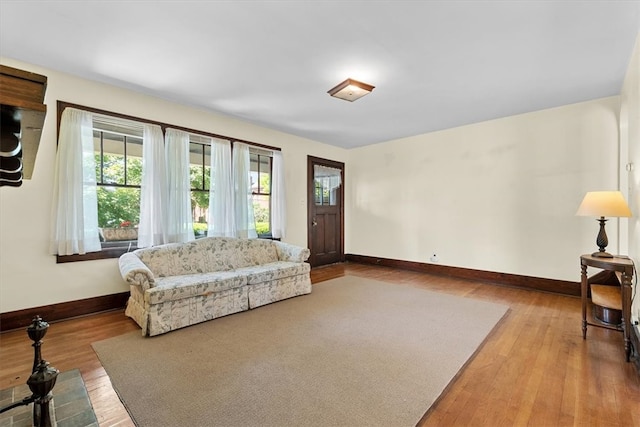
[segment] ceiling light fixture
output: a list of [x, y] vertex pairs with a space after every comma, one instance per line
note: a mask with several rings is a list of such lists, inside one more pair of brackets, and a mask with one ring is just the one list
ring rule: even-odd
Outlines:
[[328, 91], [330, 96], [346, 100], [352, 102], [366, 95], [372, 91], [375, 87], [371, 85], [352, 79], [347, 79], [333, 88]]

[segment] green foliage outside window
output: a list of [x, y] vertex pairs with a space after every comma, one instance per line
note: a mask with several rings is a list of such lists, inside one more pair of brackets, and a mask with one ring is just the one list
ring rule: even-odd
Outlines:
[[204, 187], [203, 184], [203, 179], [202, 166], [198, 166], [190, 165], [190, 176], [191, 188], [193, 189], [206, 190], [204, 191], [191, 191], [191, 197], [192, 209], [196, 207], [196, 206], [204, 210], [207, 210], [209, 206], [210, 171], [210, 167], [205, 167], [204, 178]]
[[[127, 220], [134, 226], [139, 225], [140, 207], [140, 188], [131, 188], [102, 185], [97, 188], [98, 208], [98, 226], [103, 228], [118, 227]], [[190, 169], [191, 188], [201, 189], [205, 191], [191, 191], [192, 210], [197, 206], [202, 212], [209, 209], [210, 167], [206, 167], [203, 175], [201, 166], [192, 165]], [[104, 184], [124, 185], [124, 160], [122, 155], [105, 153], [103, 157], [103, 168]], [[254, 211], [257, 234], [262, 235], [270, 233], [269, 210], [258, 203], [254, 203]], [[127, 157], [127, 185], [140, 185], [142, 178], [142, 159], [135, 157]], [[207, 222], [198, 222], [198, 218], [194, 218], [194, 231], [196, 235], [206, 235]], [[261, 188], [269, 189], [269, 175], [262, 174], [260, 178]], [[99, 153], [95, 155], [96, 165], [96, 175], [100, 181], [100, 157]]]
[[98, 226], [103, 228], [110, 227], [118, 227], [123, 222], [128, 221], [133, 225], [137, 225], [139, 221], [140, 190], [136, 188], [117, 188], [100, 186], [97, 191], [98, 203]]
[[260, 236], [267, 234], [269, 234], [270, 230], [270, 227], [268, 222], [256, 222], [256, 233]]
[[[119, 187], [99, 186], [97, 191], [98, 205], [98, 226], [103, 228], [110, 227], [118, 227], [121, 223], [128, 221], [133, 225], [137, 225], [139, 221], [140, 189]], [[111, 183], [124, 184], [124, 165], [123, 156], [105, 153], [103, 157], [103, 174], [105, 183]], [[127, 158], [127, 183], [140, 183], [142, 172], [142, 160], [138, 158]], [[100, 155], [96, 153], [96, 175], [100, 181]]]
[[259, 203], [253, 202], [254, 212], [254, 218], [256, 227], [256, 231], [258, 235], [262, 235], [270, 233], [269, 213], [269, 209], [260, 205]]
[[207, 234], [208, 226], [206, 223], [194, 223], [193, 226], [195, 237], [204, 236]]
[[[259, 175], [259, 186], [258, 188], [260, 193], [256, 194], [254, 191], [254, 201], [253, 205], [254, 209], [254, 216], [256, 231], [259, 236], [264, 235], [270, 235], [270, 210], [269, 206], [270, 198], [269, 194], [271, 186], [270, 181], [270, 174], [262, 172]], [[258, 200], [262, 202], [261, 204]]]

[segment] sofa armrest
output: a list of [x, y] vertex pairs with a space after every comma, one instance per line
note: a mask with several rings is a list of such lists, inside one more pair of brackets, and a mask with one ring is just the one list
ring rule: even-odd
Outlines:
[[277, 253], [279, 261], [302, 262], [306, 261], [310, 255], [310, 249], [290, 244], [279, 241], [272, 241], [276, 246]]
[[154, 286], [155, 280], [153, 272], [134, 254], [129, 252], [122, 255], [119, 259], [119, 266], [120, 272], [124, 280], [131, 285], [140, 286], [143, 292], [148, 289]]

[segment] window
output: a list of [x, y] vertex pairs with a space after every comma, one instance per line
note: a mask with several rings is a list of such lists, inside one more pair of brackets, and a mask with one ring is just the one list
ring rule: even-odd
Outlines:
[[271, 187], [272, 165], [272, 159], [271, 154], [266, 151], [250, 148], [250, 160], [251, 182], [252, 194], [256, 231], [259, 237], [266, 237], [271, 235]]
[[[64, 109], [69, 107], [91, 115], [93, 146], [93, 157], [95, 161], [96, 193], [98, 206], [97, 223], [102, 251], [70, 255], [57, 255], [57, 262], [64, 262], [117, 257], [123, 253], [137, 248], [142, 186], [143, 142], [149, 136], [143, 135], [146, 123], [160, 128], [165, 136], [168, 128], [173, 128], [189, 134], [189, 161], [191, 214], [195, 238], [206, 236], [208, 228], [210, 193], [212, 138], [229, 141], [232, 149], [236, 141], [249, 146], [250, 179], [256, 230], [260, 237], [271, 238], [272, 222], [271, 201], [272, 193], [273, 151], [278, 149], [222, 136], [172, 126], [160, 123], [58, 101], [58, 117], [59, 131]], [[92, 148], [85, 146], [84, 155], [89, 155], [86, 150]], [[90, 197], [84, 199], [91, 206]], [[279, 220], [279, 230], [284, 228]]]
[[314, 165], [314, 182], [315, 204], [318, 206], [326, 205], [327, 206], [335, 206], [337, 202], [336, 196], [337, 194], [337, 189], [341, 184], [341, 173], [340, 169], [333, 168], [319, 165]]
[[209, 138], [202, 137], [197, 135], [190, 135], [190, 171], [191, 193], [191, 206], [192, 212], [194, 233], [196, 238], [206, 237], [208, 226], [207, 222], [209, 206], [211, 147], [209, 142]]
[[93, 124], [93, 133], [95, 157], [98, 207], [98, 223], [102, 248], [117, 248], [122, 247], [128, 249], [135, 248], [137, 239], [137, 227], [139, 222], [140, 208], [140, 194], [142, 174], [142, 128], [138, 125], [116, 120], [106, 117], [94, 116]]

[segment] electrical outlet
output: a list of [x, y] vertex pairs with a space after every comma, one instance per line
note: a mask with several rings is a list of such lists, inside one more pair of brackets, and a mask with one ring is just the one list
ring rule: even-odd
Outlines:
[[436, 253], [433, 253], [430, 258], [431, 262], [435, 263], [439, 262], [439, 259]]

